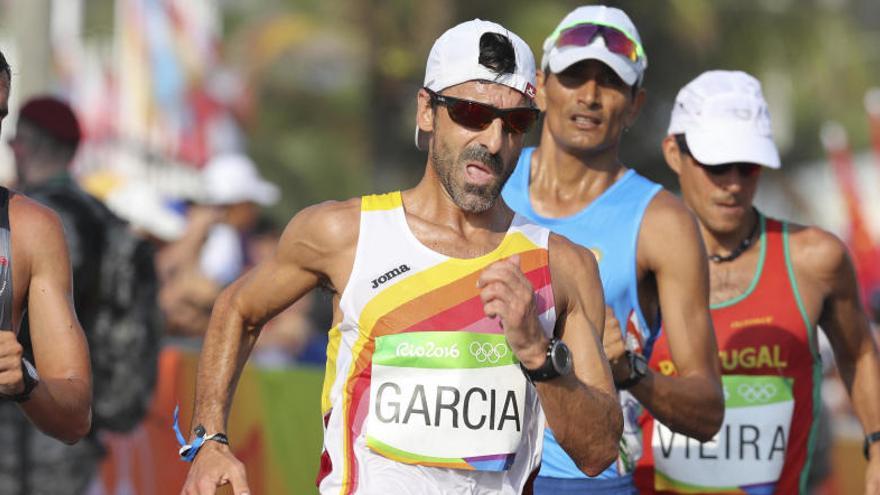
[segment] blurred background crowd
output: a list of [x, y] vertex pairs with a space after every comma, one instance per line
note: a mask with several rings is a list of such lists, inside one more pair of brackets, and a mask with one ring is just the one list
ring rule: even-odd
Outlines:
[[[0, 184], [15, 186], [18, 157], [6, 143], [15, 135], [19, 108], [34, 95], [52, 94], [71, 104], [83, 135], [70, 169], [76, 181], [154, 245], [166, 345], [197, 347], [218, 291], [271, 252], [289, 217], [310, 203], [408, 187], [420, 177], [425, 158], [411, 143], [416, 96], [424, 75], [424, 60], [433, 40], [450, 25], [475, 17], [498, 21], [522, 36], [538, 54], [545, 37], [565, 13], [583, 2], [558, 0], [486, 2], [435, 0], [0, 0], [0, 46], [13, 69], [10, 115], [0, 137]], [[880, 3], [875, 0], [634, 0], [605, 2], [626, 10], [639, 28], [648, 57], [646, 84], [649, 99], [636, 126], [623, 138], [623, 162], [649, 178], [674, 186], [660, 151], [675, 93], [686, 82], [707, 69], [740, 69], [758, 76], [771, 107], [774, 135], [783, 158], [783, 169], [766, 173], [756, 203], [768, 214], [816, 224], [841, 236], [853, 250], [866, 304], [880, 321], [880, 98]], [[266, 327], [253, 358], [257, 365], [273, 368], [302, 364], [322, 365], [330, 316], [329, 296], [320, 292], [305, 298]], [[823, 391], [836, 438], [862, 438], [827, 353], [827, 381]]]

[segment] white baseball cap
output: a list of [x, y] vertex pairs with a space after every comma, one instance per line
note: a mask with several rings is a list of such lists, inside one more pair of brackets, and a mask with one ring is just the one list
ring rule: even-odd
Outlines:
[[684, 134], [690, 153], [699, 163], [707, 165], [720, 165], [730, 163], [753, 163], [776, 169], [781, 167], [779, 154], [773, 140], [768, 106], [763, 96], [760, 82], [752, 76], [742, 71], [726, 71], [717, 70], [705, 72], [682, 88], [677, 95], [671, 117], [668, 134]]
[[551, 73], [560, 73], [572, 65], [583, 60], [595, 59], [606, 64], [628, 85], [641, 84], [647, 64], [647, 57], [642, 51], [635, 62], [625, 56], [613, 52], [608, 49], [603, 36], [596, 35], [588, 46], [571, 46], [557, 47], [556, 42], [563, 31], [582, 24], [596, 24], [614, 28], [622, 32], [641, 47], [641, 39], [634, 24], [625, 12], [616, 7], [600, 6], [581, 6], [566, 15], [553, 32], [544, 42], [541, 66], [544, 70], [550, 69]]
[[[535, 96], [536, 73], [534, 57], [532, 51], [522, 38], [497, 23], [475, 19], [457, 25], [443, 33], [434, 43], [430, 51], [427, 62], [424, 83], [424, 87], [436, 92], [468, 81], [483, 80], [508, 86], [531, 98]], [[511, 41], [515, 56], [515, 67], [513, 73], [499, 74], [479, 63], [481, 37], [487, 33], [497, 33], [505, 36]], [[427, 149], [427, 136], [416, 127], [416, 146], [420, 149]]]
[[266, 206], [274, 205], [280, 197], [280, 190], [276, 185], [262, 178], [252, 160], [246, 156], [238, 153], [220, 154], [209, 161], [202, 172], [203, 183], [205, 188], [205, 203], [219, 205], [227, 205], [246, 202], [251, 202]]
[[186, 220], [183, 215], [174, 210], [166, 199], [154, 188], [144, 181], [135, 181], [131, 180], [110, 191], [105, 198], [105, 204], [115, 213], [128, 221], [136, 228], [146, 231], [164, 241], [171, 242], [179, 239], [183, 234], [186, 228]]

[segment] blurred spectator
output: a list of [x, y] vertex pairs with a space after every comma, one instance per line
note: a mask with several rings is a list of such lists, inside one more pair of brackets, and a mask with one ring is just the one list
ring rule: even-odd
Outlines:
[[241, 273], [248, 262], [245, 249], [245, 237], [255, 228], [260, 212], [260, 206], [270, 206], [276, 203], [280, 195], [279, 187], [261, 178], [254, 164], [248, 157], [238, 154], [226, 154], [214, 158], [207, 165], [203, 173], [207, 204], [216, 206], [221, 212], [220, 222], [213, 226], [209, 233], [200, 255], [199, 265], [202, 273], [219, 284], [224, 286], [236, 279]]
[[[15, 136], [10, 142], [14, 155], [19, 187], [28, 195], [53, 209], [61, 219], [70, 253], [73, 274], [74, 306], [88, 340], [93, 377], [92, 428], [88, 436], [76, 445], [68, 446], [42, 434], [25, 419], [2, 426], [17, 428], [23, 435], [18, 454], [20, 463], [15, 471], [31, 485], [30, 493], [81, 494], [95, 473], [104, 452], [98, 438], [99, 430], [125, 431], [135, 426], [145, 413], [155, 381], [161, 321], [156, 300], [157, 289], [151, 245], [133, 235], [126, 224], [99, 201], [82, 190], [67, 170], [75, 156], [81, 137], [78, 121], [68, 104], [53, 97], [44, 96], [27, 101], [21, 109]], [[26, 354], [32, 353], [29, 326], [26, 318], [19, 336]]]
[[187, 212], [186, 226], [182, 236], [175, 242], [162, 249], [157, 255], [157, 268], [161, 285], [160, 294], [160, 304], [166, 321], [166, 334], [182, 336], [199, 336], [206, 328], [213, 301], [219, 290], [218, 285], [201, 273], [198, 266], [198, 257], [210, 229], [219, 219], [219, 212], [214, 209], [193, 204]]
[[181, 238], [186, 227], [185, 218], [168, 205], [158, 192], [151, 186], [145, 182], [131, 181], [110, 191], [105, 198], [105, 202], [112, 211], [129, 221], [133, 230], [139, 235], [151, 241], [156, 247], [160, 248]]
[[264, 260], [273, 255], [276, 248], [282, 232], [278, 225], [273, 219], [266, 215], [260, 215], [253, 228], [245, 246], [248, 263], [246, 268], [249, 269], [257, 265], [260, 261]]
[[161, 302], [170, 334], [198, 337], [206, 329], [213, 303], [220, 290], [239, 276], [248, 264], [247, 239], [256, 225], [262, 207], [276, 203], [280, 194], [278, 187], [262, 178], [253, 162], [246, 156], [238, 154], [224, 154], [211, 159], [203, 172], [205, 195], [203, 202], [189, 207], [186, 230], [180, 239], [159, 255], [159, 271], [163, 283]]

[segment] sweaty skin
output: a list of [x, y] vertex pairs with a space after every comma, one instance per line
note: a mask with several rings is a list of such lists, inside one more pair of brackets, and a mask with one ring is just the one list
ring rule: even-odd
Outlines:
[[[816, 227], [789, 224], [789, 248], [795, 277], [804, 307], [811, 327], [821, 326], [830, 341], [841, 377], [851, 397], [856, 414], [866, 432], [880, 431], [880, 404], [876, 399], [880, 384], [880, 356], [861, 302], [852, 261], [844, 244], [834, 235]], [[678, 176], [686, 203], [698, 216], [702, 236], [709, 251], [723, 255], [731, 252], [750, 231], [757, 220], [752, 204], [761, 173], [743, 177], [733, 168], [724, 175], [711, 175], [689, 155], [680, 151], [672, 136], [663, 141], [664, 155], [668, 164]], [[759, 254], [757, 249], [750, 249], [731, 262], [710, 264], [711, 302], [719, 302], [743, 293], [751, 282], [757, 269]], [[874, 443], [870, 449], [870, 459], [866, 473], [865, 494], [880, 495], [880, 444]]]
[[[237, 379], [263, 324], [317, 285], [328, 287], [334, 294], [334, 324], [340, 321], [339, 299], [351, 273], [359, 231], [360, 198], [339, 202], [329, 202], [304, 209], [290, 221], [273, 256], [225, 290], [217, 300], [200, 359], [194, 423], [203, 424], [207, 431], [224, 431]], [[521, 149], [523, 136], [504, 132], [499, 118], [481, 132], [452, 123], [444, 106], [431, 107], [426, 91], [419, 92], [417, 121], [421, 130], [432, 135], [425, 175], [417, 186], [401, 193], [409, 229], [422, 244], [443, 254], [467, 259], [491, 252], [502, 239], [514, 215], [492, 190], [510, 174]], [[597, 475], [615, 459], [622, 426], [621, 412], [601, 344], [604, 304], [596, 263], [591, 253], [555, 235], [549, 241], [551, 275], [557, 311], [557, 332], [573, 353], [574, 373], [536, 385], [548, 423], [559, 433], [560, 441], [584, 472]], [[478, 282], [486, 315], [500, 317], [508, 343], [524, 366], [534, 369], [543, 364], [549, 341], [539, 326], [532, 289], [514, 257], [494, 263], [484, 270]], [[226, 446], [210, 441], [195, 458], [182, 494], [213, 494], [219, 485], [230, 483], [236, 495], [248, 492], [245, 469]], [[504, 108], [526, 105], [525, 96], [503, 85], [478, 82], [468, 82], [448, 89], [443, 93]], [[483, 149], [500, 159], [502, 171], [472, 158], [471, 148]]]
[[[682, 202], [666, 191], [660, 191], [647, 207], [639, 232], [636, 258], [640, 305], [650, 325], [660, 312], [663, 316], [663, 327], [669, 338], [673, 359], [680, 374], [676, 378], [650, 372], [629, 391], [656, 417], [676, 431], [701, 440], [708, 440], [719, 430], [724, 408], [717, 348], [708, 308], [708, 275], [705, 252], [695, 221]], [[557, 74], [539, 72], [537, 101], [545, 116], [540, 146], [533, 152], [529, 193], [534, 210], [545, 217], [565, 217], [582, 210], [614, 184], [628, 170], [619, 162], [620, 141], [624, 130], [634, 124], [645, 98], [643, 88], [634, 92], [607, 65], [595, 60], [584, 60]], [[616, 381], [621, 382], [631, 374], [618, 323], [607, 309], [603, 344]]]
[[[20, 404], [21, 410], [41, 431], [68, 444], [73, 444], [87, 434], [91, 426], [91, 375], [88, 350], [84, 334], [76, 317], [72, 302], [72, 278], [68, 251], [59, 217], [52, 211], [21, 195], [10, 191], [9, 215], [10, 219], [13, 298], [12, 316], [13, 328], [0, 328], [0, 394], [15, 395], [24, 391], [24, 380], [21, 368], [22, 347], [17, 339], [26, 304], [36, 368], [41, 380], [28, 400]], [[10, 82], [8, 74], [0, 73], [0, 125], [8, 112]]]

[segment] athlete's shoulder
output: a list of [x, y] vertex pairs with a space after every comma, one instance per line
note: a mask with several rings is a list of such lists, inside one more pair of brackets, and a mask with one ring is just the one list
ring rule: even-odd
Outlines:
[[789, 240], [789, 249], [792, 255], [814, 262], [819, 262], [823, 259], [834, 259], [847, 254], [847, 249], [843, 241], [834, 234], [817, 226], [808, 225], [786, 222]]
[[589, 272], [594, 272], [598, 273], [598, 263], [593, 253], [588, 249], [570, 240], [565, 236], [554, 233], [550, 233], [548, 241], [548, 245], [551, 273], [555, 280], [557, 273], [566, 278], [580, 275], [575, 267], [580, 267]]
[[60, 233], [63, 229], [60, 218], [55, 211], [39, 202], [13, 190], [9, 190], [9, 207], [10, 225], [13, 232], [18, 233], [32, 234], [38, 237]]
[[669, 221], [679, 221], [693, 217], [690, 211], [680, 198], [665, 189], [661, 189], [656, 194], [648, 206], [646, 212], [646, 220], [650, 219], [656, 221], [664, 220]]
[[815, 226], [787, 223], [788, 235], [788, 247], [792, 263], [797, 273], [824, 280], [829, 280], [835, 278], [841, 274], [842, 270], [848, 270], [851, 265], [848, 249], [842, 240], [832, 233]]
[[64, 234], [64, 228], [60, 217], [55, 211], [39, 202], [20, 193], [10, 190], [9, 203], [9, 222], [12, 242], [14, 252], [21, 253], [15, 257], [22, 262], [23, 266], [33, 265], [36, 260], [49, 261], [68, 259], [67, 244]]
[[[706, 256], [696, 218], [680, 199], [666, 190], [661, 190], [654, 196], [646, 211], [639, 232], [637, 254], [639, 265], [653, 272], [658, 272], [665, 267], [674, 270], [680, 269], [683, 262], [690, 264], [691, 260]], [[670, 252], [678, 253], [678, 256], [670, 256]]]
[[[603, 306], [604, 298], [597, 260], [591, 251], [559, 234], [551, 234], [548, 241], [549, 253], [549, 264], [552, 287], [558, 315], [562, 315], [578, 307], [588, 309], [587, 315], [599, 314], [594, 311]], [[593, 324], [600, 328], [601, 322], [593, 320]]]
[[351, 218], [358, 218], [361, 209], [362, 197], [357, 197], [346, 200], [329, 200], [309, 206], [300, 211], [294, 218], [300, 217], [306, 220], [329, 221], [333, 222], [340, 221], [345, 221]]
[[663, 239], [673, 242], [677, 241], [676, 236], [683, 235], [686, 240], [697, 239], [699, 234], [694, 216], [681, 199], [664, 189], [658, 192], [651, 201], [646, 210], [642, 224], [640, 236], [652, 242]]
[[10, 214], [29, 216], [33, 215], [38, 217], [43, 216], [50, 217], [54, 215], [54, 211], [50, 208], [42, 203], [31, 198], [22, 193], [11, 189], [7, 191], [9, 195], [8, 201], [9, 201]]
[[359, 222], [361, 207], [361, 198], [353, 198], [345, 201], [327, 201], [307, 207], [300, 211], [290, 220], [281, 238], [280, 246], [305, 243], [315, 246], [321, 246], [320, 251], [332, 251], [336, 248], [343, 248], [356, 242], [359, 231]]

